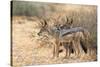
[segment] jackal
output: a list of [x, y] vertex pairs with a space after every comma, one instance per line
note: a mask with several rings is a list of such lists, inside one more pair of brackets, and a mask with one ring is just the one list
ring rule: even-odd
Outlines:
[[[89, 55], [91, 55], [93, 46], [91, 44], [91, 37], [89, 32], [85, 29], [81, 27], [76, 27], [74, 28], [61, 30], [60, 32], [61, 32], [59, 40], [61, 43], [69, 43], [67, 44], [63, 44], [68, 46], [66, 47], [65, 47], [67, 52], [65, 52], [69, 54], [67, 55], [66, 53], [66, 56], [69, 56], [70, 55], [70, 51], [72, 50], [68, 50], [70, 49], [70, 46], [72, 47], [74, 52], [76, 56], [80, 56], [84, 54], [85, 53]], [[70, 43], [71, 43], [72, 44], [70, 44]], [[68, 53], [68, 51], [69, 51], [69, 52]], [[69, 47], [69, 48], [68, 48], [68, 47]]]
[[[52, 36], [52, 39], [51, 40], [53, 43], [54, 47], [53, 47], [53, 57], [58, 57], [59, 56], [59, 35], [60, 35], [60, 30], [59, 30], [59, 26], [60, 28], [64, 28], [62, 26], [65, 25], [66, 27], [64, 27], [69, 29], [72, 23], [72, 21], [69, 21], [73, 19], [68, 19], [67, 16], [63, 16], [63, 17], [62, 16], [59, 16], [57, 19], [54, 19], [54, 18], [49, 18], [49, 19], [46, 19], [44, 18], [40, 20], [41, 25], [40, 26], [41, 27], [40, 32], [38, 33], [38, 35], [42, 35], [42, 34], [45, 35], [45, 34], [43, 34], [44, 32], [47, 33], [48, 35]], [[62, 25], [61, 22], [59, 20], [62, 20], [63, 19], [64, 20], [64, 22], [62, 22]], [[58, 19], [60, 19], [58, 20]], [[63, 18], [64, 18], [64, 19]], [[52, 20], [52, 21], [51, 20]], [[50, 21], [51, 21], [51, 22]]]

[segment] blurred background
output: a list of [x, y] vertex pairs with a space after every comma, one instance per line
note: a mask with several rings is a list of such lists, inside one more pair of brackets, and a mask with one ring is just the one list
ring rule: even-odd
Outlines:
[[53, 15], [54, 18], [56, 15], [57, 14], [64, 14], [69, 17], [72, 17], [74, 19], [73, 23], [73, 27], [79, 26], [84, 27], [90, 31], [94, 40], [93, 40], [96, 45], [97, 37], [97, 6], [95, 5], [90, 5], [92, 6], [88, 5], [80, 5], [68, 4], [50, 3], [46, 2], [48, 3], [42, 2], [33, 2], [23, 1], [19, 1], [13, 0], [11, 8], [12, 8], [12, 16], [36, 16], [38, 17], [45, 16], [47, 17]]

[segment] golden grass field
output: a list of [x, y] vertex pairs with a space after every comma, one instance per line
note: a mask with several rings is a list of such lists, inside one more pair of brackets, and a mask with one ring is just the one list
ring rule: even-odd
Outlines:
[[[38, 24], [40, 20], [35, 16], [30, 17], [28, 16], [13, 16], [11, 17], [12, 19], [12, 48], [11, 46], [12, 50], [12, 57], [11, 55], [12, 65], [15, 66], [21, 66], [26, 65], [24, 66], [33, 65], [50, 64], [68, 63], [86, 62], [93, 61], [95, 61], [93, 60], [97, 58], [97, 55], [95, 54], [91, 57], [86, 56], [88, 55], [84, 55], [80, 58], [72, 57], [75, 55], [71, 54], [71, 57], [67, 59], [66, 57], [66, 59], [62, 59], [62, 58], [65, 54], [64, 52], [60, 53], [60, 57], [56, 59], [53, 59], [52, 56], [52, 50], [53, 50], [52, 46], [48, 43], [45, 44], [44, 42], [40, 40], [39, 36], [36, 34], [38, 33], [40, 29]], [[65, 6], [60, 6], [58, 5], [56, 9], [58, 10], [59, 9], [64, 10], [64, 12], [56, 12], [51, 14], [51, 13], [46, 16], [54, 15], [52, 16], [56, 17], [57, 14], [65, 14], [69, 17], [73, 17], [74, 21], [73, 23], [73, 27], [77, 27], [80, 26], [85, 28], [88, 29], [92, 36], [93, 41], [93, 45], [97, 45], [97, 32], [96, 28], [97, 30], [97, 25], [96, 6], [78, 6], [80, 5], [73, 6], [69, 5]], [[54, 4], [53, 8], [55, 6]], [[95, 51], [94, 53], [96, 53]]]

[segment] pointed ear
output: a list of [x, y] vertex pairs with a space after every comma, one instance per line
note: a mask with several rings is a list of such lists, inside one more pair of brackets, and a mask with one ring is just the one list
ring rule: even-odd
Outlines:
[[66, 16], [65, 20], [66, 22], [67, 24], [69, 20], [67, 16]]
[[61, 15], [60, 15], [56, 18], [56, 22], [59, 24], [61, 21]]
[[43, 27], [47, 26], [47, 22], [46, 19], [41, 19], [40, 22], [42, 26]]
[[44, 21], [44, 26], [47, 26], [47, 22], [45, 18]]
[[68, 22], [69, 25], [72, 25], [73, 23], [73, 19], [71, 17], [70, 20]]
[[73, 23], [73, 19], [71, 18], [70, 24], [72, 24]]

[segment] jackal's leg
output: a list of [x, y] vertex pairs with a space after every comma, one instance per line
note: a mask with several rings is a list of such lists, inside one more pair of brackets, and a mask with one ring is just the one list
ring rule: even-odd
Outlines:
[[70, 54], [70, 48], [68, 47], [66, 51], [66, 57], [69, 58]]
[[75, 54], [74, 52], [75, 56], [79, 57], [77, 56], [79, 56], [81, 51], [79, 50], [81, 50], [80, 43], [78, 41], [74, 41], [73, 44], [74, 50]]
[[59, 57], [59, 42], [57, 42], [56, 45], [55, 54], [56, 52], [56, 57]]
[[77, 56], [78, 54], [78, 50], [76, 45], [77, 45], [76, 41], [72, 41], [72, 46], [74, 51], [74, 55]]
[[70, 56], [70, 52], [71, 54], [70, 49], [70, 44], [66, 44], [65, 49], [66, 53], [64, 58], [69, 58]]
[[53, 51], [53, 55], [55, 58], [59, 57], [59, 41], [56, 41], [54, 45]]

